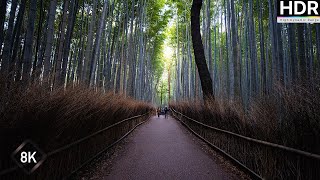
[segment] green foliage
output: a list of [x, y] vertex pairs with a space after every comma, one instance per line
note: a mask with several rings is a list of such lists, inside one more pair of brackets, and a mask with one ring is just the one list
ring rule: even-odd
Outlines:
[[163, 54], [162, 55], [163, 48], [163, 44], [165, 37], [165, 35], [163, 34], [161, 34], [157, 36], [154, 44], [154, 53], [152, 59], [152, 65], [154, 72], [154, 76], [156, 80], [160, 78], [162, 74], [164, 69]]
[[167, 25], [169, 21], [169, 19], [172, 15], [172, 10], [170, 9], [166, 9], [166, 0], [153, 0], [151, 1], [147, 1], [147, 22], [148, 24], [146, 32], [147, 32], [147, 37], [149, 37], [149, 41], [150, 49], [153, 50], [152, 59], [152, 67], [154, 72], [154, 76], [156, 81], [160, 78], [162, 74], [164, 69], [163, 54], [162, 55], [163, 48], [163, 44], [166, 37], [164, 32]]

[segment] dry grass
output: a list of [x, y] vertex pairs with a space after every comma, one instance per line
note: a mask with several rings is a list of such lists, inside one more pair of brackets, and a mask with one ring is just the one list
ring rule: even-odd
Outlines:
[[[30, 139], [37, 144], [45, 152], [49, 152], [62, 146], [70, 143], [122, 120], [126, 118], [146, 113], [152, 111], [153, 107], [148, 104], [130, 99], [117, 95], [90, 90], [80, 86], [72, 88], [62, 89], [57, 89], [51, 92], [40, 86], [32, 86], [25, 88], [17, 84], [12, 84], [9, 92], [4, 86], [0, 87], [0, 135], [1, 139], [0, 170], [5, 169], [14, 165], [9, 158], [14, 149], [26, 139]], [[123, 135], [137, 124], [145, 120], [149, 116], [145, 116], [123, 124], [94, 137], [64, 152], [55, 155], [47, 159], [43, 165], [34, 173], [29, 178], [43, 179], [50, 177], [55, 177], [59, 179], [69, 173], [73, 169], [96, 153], [116, 140]], [[11, 174], [15, 179], [26, 178], [20, 169], [18, 173]], [[5, 82], [2, 79], [1, 85]]]
[[[219, 128], [251, 137], [315, 153], [320, 154], [320, 91], [319, 87], [296, 86], [289, 90], [279, 87], [275, 93], [271, 95], [254, 99], [251, 103], [247, 112], [238, 102], [227, 102], [222, 100], [210, 101], [205, 105], [198, 102], [186, 102], [172, 103], [170, 106], [190, 117], [206, 124]], [[313, 160], [294, 154], [248, 142], [202, 127], [184, 119], [193, 129], [219, 147], [223, 149], [230, 154], [267, 179], [318, 179], [320, 176], [319, 170], [320, 164], [319, 160]]]

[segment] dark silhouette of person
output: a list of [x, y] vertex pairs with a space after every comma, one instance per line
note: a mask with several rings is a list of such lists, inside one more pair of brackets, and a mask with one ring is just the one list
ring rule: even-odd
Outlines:
[[160, 117], [160, 110], [161, 112], [160, 108], [157, 108], [157, 116]]
[[168, 107], [165, 107], [164, 109], [165, 117], [166, 119], [168, 115], [167, 115], [169, 110]]

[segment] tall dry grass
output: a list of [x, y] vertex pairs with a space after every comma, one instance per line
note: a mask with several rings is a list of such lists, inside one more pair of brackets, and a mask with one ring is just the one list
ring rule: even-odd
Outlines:
[[[318, 154], [320, 154], [320, 91], [319, 87], [296, 86], [288, 90], [279, 86], [273, 94], [267, 96], [256, 98], [251, 102], [247, 112], [240, 102], [229, 102], [220, 99], [216, 100], [211, 100], [205, 105], [200, 102], [184, 102], [172, 103], [171, 107], [192, 118], [209, 125], [250, 137]], [[320, 164], [319, 160], [315, 160], [280, 150], [253, 143], [205, 128], [183, 118], [186, 123], [197, 132], [253, 170], [267, 179], [320, 179], [320, 174], [319, 170]]]
[[[40, 86], [30, 86], [26, 88], [16, 83], [11, 85], [10, 91], [3, 86], [0, 87], [0, 139], [0, 171], [15, 165], [10, 159], [10, 155], [24, 140], [29, 139], [35, 143], [45, 152], [49, 152], [93, 133], [129, 117], [144, 114], [153, 110], [153, 107], [148, 104], [110, 93], [104, 93], [100, 91], [94, 91], [80, 86], [64, 89], [62, 88], [49, 91], [45, 88]], [[82, 163], [106, 147], [114, 142], [139, 123], [147, 119], [148, 115], [141, 118], [135, 119], [115, 127], [65, 151], [48, 158], [40, 168], [30, 175], [25, 175], [20, 169], [0, 179], [60, 179], [69, 173]], [[2, 80], [1, 84], [5, 82]]]

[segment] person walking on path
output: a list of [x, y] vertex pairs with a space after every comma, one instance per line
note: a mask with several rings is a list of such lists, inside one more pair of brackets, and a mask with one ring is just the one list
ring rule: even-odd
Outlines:
[[157, 111], [157, 116], [160, 117], [160, 108], [158, 107], [156, 111]]
[[167, 114], [169, 110], [166, 106], [164, 110], [165, 116], [166, 119], [168, 115], [169, 114]]

